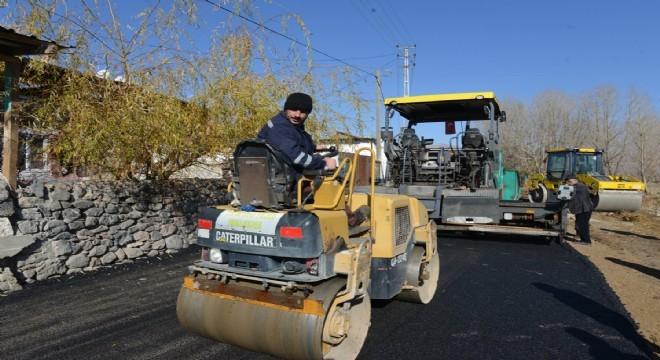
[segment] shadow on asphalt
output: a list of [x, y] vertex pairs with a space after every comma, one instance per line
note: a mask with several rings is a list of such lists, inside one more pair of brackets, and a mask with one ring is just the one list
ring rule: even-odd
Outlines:
[[[543, 283], [536, 282], [532, 284], [539, 289], [553, 295], [556, 299], [605, 326], [607, 326], [615, 330], [624, 337], [633, 343], [640, 349], [644, 350], [648, 355], [652, 357], [650, 344], [638, 334], [636, 329], [630, 319], [620, 313], [574, 291], [559, 288]], [[567, 328], [566, 331], [590, 346], [590, 352], [596, 359], [642, 359], [645, 358], [621, 353], [596, 336], [580, 329], [572, 328]]]
[[622, 352], [611, 346], [605, 341], [581, 329], [570, 327], [565, 329], [567, 333], [575, 337], [589, 346], [589, 353], [593, 359], [628, 359], [632, 360], [637, 359], [647, 359], [647, 357], [638, 355], [627, 354]]
[[555, 238], [552, 238], [540, 236], [529, 236], [505, 234], [487, 233], [476, 233], [474, 232], [470, 233], [460, 232], [438, 231], [438, 238], [445, 237], [457, 238], [462, 240], [477, 241], [490, 241], [506, 243], [522, 243], [526, 244], [547, 246], [557, 242]]

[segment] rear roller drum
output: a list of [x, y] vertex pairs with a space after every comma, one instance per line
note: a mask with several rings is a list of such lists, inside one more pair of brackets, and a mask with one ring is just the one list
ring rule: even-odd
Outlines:
[[439, 278], [440, 266], [439, 254], [436, 252], [428, 263], [422, 263], [425, 253], [425, 249], [420, 246], [415, 246], [412, 251], [407, 263], [406, 276], [406, 284], [415, 288], [402, 291], [396, 298], [403, 301], [426, 304], [431, 301], [436, 291]]

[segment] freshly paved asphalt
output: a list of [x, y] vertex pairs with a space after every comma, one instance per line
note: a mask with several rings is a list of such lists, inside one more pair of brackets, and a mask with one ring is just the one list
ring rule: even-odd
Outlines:
[[[391, 301], [378, 301], [372, 303], [372, 326], [359, 359], [649, 359], [643, 339], [637, 335], [634, 325], [621, 304], [597, 270], [585, 259], [568, 246], [525, 239], [509, 239], [502, 237], [455, 238], [443, 236], [440, 241], [441, 261], [441, 278], [438, 290], [431, 304], [423, 305]], [[27, 287], [24, 291], [0, 297], [0, 359], [273, 359], [267, 356], [189, 334], [180, 328], [175, 314], [175, 302], [186, 267], [197, 257], [196, 251], [187, 251], [166, 259], [150, 259], [116, 269], [49, 281]]]

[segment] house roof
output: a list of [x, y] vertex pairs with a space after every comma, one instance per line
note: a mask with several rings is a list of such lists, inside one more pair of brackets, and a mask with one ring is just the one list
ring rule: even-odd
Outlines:
[[58, 49], [67, 48], [52, 41], [47, 41], [39, 39], [35, 36], [22, 35], [11, 29], [0, 26], [0, 55], [14, 56], [31, 55], [42, 55], [55, 53]]

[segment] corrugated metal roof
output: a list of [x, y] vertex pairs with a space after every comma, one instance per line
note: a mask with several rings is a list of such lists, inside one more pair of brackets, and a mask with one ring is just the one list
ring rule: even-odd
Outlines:
[[35, 36], [31, 36], [20, 34], [11, 29], [0, 26], [0, 55], [18, 56], [25, 55], [36, 55], [51, 54], [64, 47], [52, 41], [47, 41], [39, 39]]

